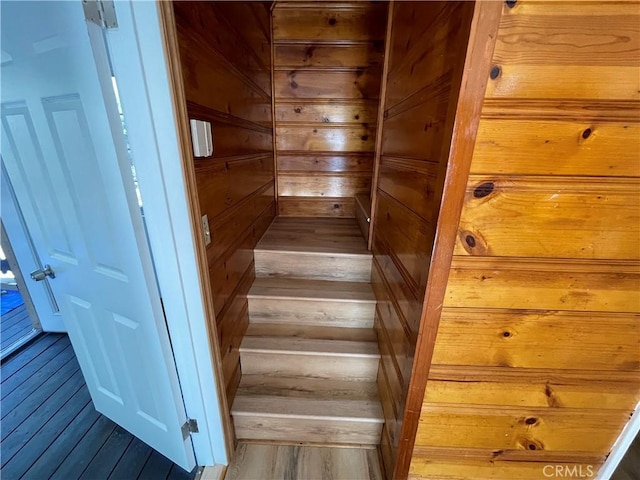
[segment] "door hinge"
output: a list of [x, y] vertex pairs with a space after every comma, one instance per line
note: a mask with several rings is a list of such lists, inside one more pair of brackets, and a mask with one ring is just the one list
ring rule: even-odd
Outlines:
[[93, 22], [103, 28], [115, 28], [118, 26], [116, 16], [114, 2], [111, 0], [82, 0], [82, 2], [86, 20]]
[[199, 433], [198, 425], [197, 420], [193, 419], [188, 419], [183, 425], [181, 428], [182, 432], [183, 439], [184, 439], [188, 438], [190, 434], [195, 433]]

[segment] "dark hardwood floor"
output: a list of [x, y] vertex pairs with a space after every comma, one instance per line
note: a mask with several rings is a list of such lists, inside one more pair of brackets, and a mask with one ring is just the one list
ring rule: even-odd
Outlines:
[[186, 472], [95, 410], [68, 337], [64, 334], [43, 334], [5, 360], [0, 367], [1, 389], [0, 454], [2, 467], [0, 472], [3, 480], [23, 479], [85, 479], [89, 480], [116, 479], [128, 480], [139, 479], [194, 479], [197, 470]]
[[0, 316], [0, 351], [3, 350], [32, 331], [33, 327], [27, 311], [25, 305], [23, 304], [9, 312]]

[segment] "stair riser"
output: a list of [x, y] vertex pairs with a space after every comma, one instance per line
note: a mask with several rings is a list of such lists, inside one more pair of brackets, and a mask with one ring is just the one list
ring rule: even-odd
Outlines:
[[342, 256], [334, 256], [326, 254], [298, 254], [294, 252], [254, 251], [256, 276], [261, 277], [280, 277], [313, 279], [318, 280], [351, 281], [369, 282], [371, 277], [371, 257], [364, 255]]
[[372, 328], [374, 321], [375, 303], [339, 302], [328, 300], [296, 300], [273, 298], [251, 298], [248, 300], [250, 323], [286, 324], [312, 326], [346, 327], [353, 328]]
[[306, 419], [281, 417], [233, 416], [236, 436], [239, 440], [272, 440], [334, 444], [366, 444], [377, 445], [380, 439], [382, 424], [380, 423], [317, 419]]
[[317, 355], [295, 355], [275, 353], [241, 352], [241, 366], [243, 374], [256, 374], [278, 376], [293, 376], [319, 378], [339, 380], [370, 381], [376, 381], [379, 358]]

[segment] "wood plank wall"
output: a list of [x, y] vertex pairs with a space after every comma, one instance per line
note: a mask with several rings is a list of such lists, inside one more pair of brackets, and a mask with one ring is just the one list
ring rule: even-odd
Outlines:
[[[640, 4], [625, 2], [543, 2], [521, 0], [505, 3], [478, 133], [445, 300], [426, 389], [410, 471], [411, 478], [450, 478], [545, 479], [545, 465], [566, 465], [575, 477], [593, 477], [640, 399], [640, 134]], [[429, 359], [420, 359], [428, 369]]]
[[194, 159], [200, 211], [208, 216], [212, 242], [207, 248], [207, 258], [226, 389], [230, 406], [241, 375], [238, 347], [248, 325], [247, 294], [254, 278], [253, 248], [275, 216], [275, 207], [271, 92], [270, 2], [174, 2], [179, 48], [189, 117], [212, 122], [214, 156]]
[[384, 464], [388, 478], [392, 478], [397, 456], [424, 297], [439, 209], [466, 49], [474, 8], [474, 2], [402, 2], [393, 3], [387, 78], [376, 205], [374, 206], [372, 283], [377, 298], [376, 327], [382, 357], [378, 380], [385, 418], [381, 442]]
[[273, 13], [273, 35], [275, 46], [274, 71], [278, 202], [279, 214], [287, 216], [355, 217], [354, 195], [370, 193], [379, 94], [381, 80], [387, 5], [383, 2], [303, 2], [285, 1], [276, 3]]

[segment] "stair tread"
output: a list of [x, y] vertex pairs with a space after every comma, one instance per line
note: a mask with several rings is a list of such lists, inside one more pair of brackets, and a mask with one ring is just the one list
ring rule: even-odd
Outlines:
[[330, 326], [301, 325], [295, 324], [260, 323], [256, 324], [250, 324], [245, 336], [264, 337], [279, 337], [309, 339], [320, 340], [340, 340], [356, 342], [377, 343], [377, 337], [373, 328], [349, 328]]
[[314, 355], [321, 355], [378, 358], [379, 353], [374, 330], [370, 328], [350, 328], [298, 325], [274, 324], [250, 324], [240, 347], [240, 352], [253, 352]]
[[281, 417], [315, 419], [340, 420], [373, 423], [384, 423], [383, 414], [381, 404], [377, 398], [367, 399], [326, 399], [289, 397], [277, 395], [264, 395], [248, 394], [238, 391], [231, 410], [233, 416]]
[[237, 392], [244, 395], [273, 395], [283, 397], [312, 398], [328, 400], [333, 399], [356, 400], [379, 400], [377, 385], [375, 381], [353, 381], [330, 379], [322, 379], [306, 377], [286, 377], [243, 374]]
[[365, 342], [338, 340], [332, 340], [297, 338], [292, 339], [284, 337], [251, 337], [247, 336], [242, 342], [239, 352], [253, 352], [307, 355], [341, 356], [358, 357], [379, 358], [379, 354], [376, 343], [371, 342]]
[[255, 251], [272, 251], [306, 253], [317, 255], [324, 254], [355, 255], [371, 256], [355, 219], [297, 218], [291, 218], [277, 217], [256, 246]]
[[374, 303], [375, 297], [371, 285], [364, 282], [338, 282], [326, 280], [316, 280], [262, 277], [255, 280], [248, 294], [248, 298], [258, 298], [265, 297], [285, 299], [342, 301]]

